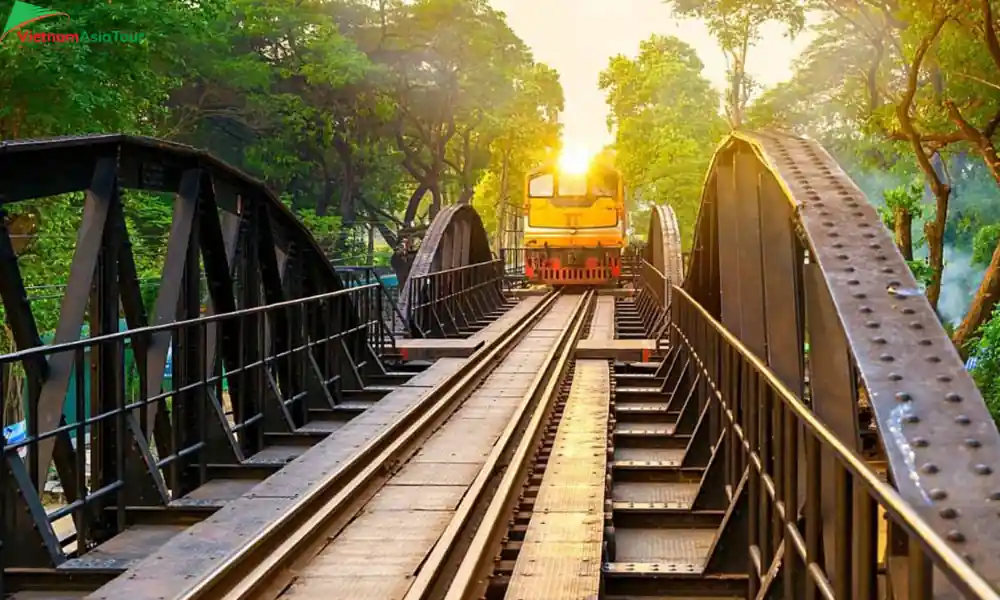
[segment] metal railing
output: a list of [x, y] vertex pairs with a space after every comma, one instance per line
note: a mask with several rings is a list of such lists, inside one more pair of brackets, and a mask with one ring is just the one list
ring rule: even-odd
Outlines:
[[503, 295], [505, 274], [503, 261], [498, 259], [429, 273], [421, 276], [412, 276], [408, 284], [407, 321], [412, 331], [420, 331], [431, 337], [461, 337], [473, 331], [479, 322], [502, 305], [504, 301]]
[[669, 282], [662, 272], [646, 260], [642, 259], [638, 269], [639, 275], [634, 284], [637, 294], [634, 301], [638, 312], [646, 331], [652, 333], [652, 339], [662, 340], [666, 337], [670, 314]]
[[[949, 584], [964, 598], [997, 599], [1000, 595], [928, 525], [927, 520], [875, 472], [860, 455], [843, 443], [769, 368], [684, 291], [673, 287], [674, 320], [671, 325], [672, 343], [686, 351], [703, 406], [699, 423], [706, 425], [715, 451], [707, 470], [722, 476], [713, 482], [726, 487], [732, 509], [743, 513], [722, 526], [720, 544], [737, 540], [748, 549], [749, 597], [756, 597], [763, 587], [780, 585], [784, 599], [857, 599], [878, 597], [879, 575], [885, 574], [884, 589], [905, 588], [905, 598], [956, 597], [946, 591]], [[885, 557], [879, 554], [879, 513], [883, 511], [888, 522]], [[940, 517], [948, 519], [958, 515], [941, 512]], [[935, 568], [945, 576], [935, 581]]]
[[[3, 545], [4, 569], [53, 567], [67, 560], [71, 544], [77, 556], [127, 527], [126, 506], [166, 506], [225, 469], [238, 467], [267, 444], [268, 435], [287, 435], [306, 423], [311, 408], [335, 408], [345, 391], [364, 389], [366, 376], [386, 373], [379, 358], [391, 344], [384, 316], [388, 299], [384, 286], [374, 283], [319, 295], [188, 320], [94, 336], [74, 342], [37, 347], [0, 356], [0, 365], [28, 370], [44, 364], [47, 374], [40, 383], [28, 382], [25, 392], [26, 431], [22, 439], [12, 443], [4, 438], [4, 468], [0, 468], [0, 539]], [[64, 505], [48, 509], [42, 500], [52, 465], [65, 497]], [[52, 523], [69, 517], [73, 534], [58, 537]]]
[[362, 266], [337, 266], [336, 271], [345, 285], [349, 287], [354, 287], [372, 284], [377, 284], [381, 286], [384, 292], [386, 300], [383, 304], [382, 321], [388, 325], [393, 339], [406, 333], [405, 320], [399, 308], [399, 297], [401, 288], [398, 284], [397, 276], [391, 267], [360, 265]]

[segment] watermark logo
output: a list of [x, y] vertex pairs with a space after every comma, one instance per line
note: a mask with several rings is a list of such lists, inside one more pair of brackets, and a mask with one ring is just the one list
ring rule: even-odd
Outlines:
[[63, 16], [69, 19], [69, 15], [63, 12], [55, 11], [35, 6], [18, 0], [14, 4], [3, 31], [2, 35], [0, 35], [0, 41], [4, 40], [8, 34], [12, 31], [18, 30], [27, 25], [47, 18]]
[[68, 21], [71, 17], [64, 12], [47, 9], [24, 2], [16, 0], [0, 37], [0, 43], [4, 40], [10, 32], [15, 32], [18, 39], [23, 43], [112, 43], [133, 44], [142, 42], [145, 37], [145, 33], [135, 32], [112, 31], [72, 33], [53, 33], [49, 32], [35, 33], [22, 29], [28, 25], [52, 17], [65, 17]]

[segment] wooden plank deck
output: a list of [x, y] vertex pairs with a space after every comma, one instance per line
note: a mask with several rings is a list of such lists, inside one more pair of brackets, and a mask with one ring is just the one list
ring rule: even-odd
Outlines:
[[575, 600], [597, 598], [600, 591], [609, 409], [610, 377], [608, 362], [601, 360], [577, 360], [575, 374], [547, 467], [544, 472], [531, 518], [507, 589], [506, 598], [513, 600]]

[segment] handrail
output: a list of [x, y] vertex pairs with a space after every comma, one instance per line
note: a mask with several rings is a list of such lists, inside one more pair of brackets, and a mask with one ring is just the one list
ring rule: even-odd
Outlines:
[[[751, 364], [778, 396], [810, 431], [856, 476], [860, 479], [888, 514], [910, 533], [917, 536], [932, 560], [958, 589], [981, 598], [1000, 599], [1000, 594], [984, 579], [930, 527], [920, 514], [889, 485], [881, 481], [860, 456], [846, 445], [772, 372], [764, 362], [747, 348], [703, 307], [681, 287], [674, 285], [672, 290], [691, 305], [704, 321], [729, 345]], [[675, 321], [672, 325], [702, 366], [701, 360], [694, 351], [688, 338]], [[715, 395], [721, 399], [722, 393], [716, 388]]]
[[161, 332], [182, 329], [186, 327], [201, 326], [223, 320], [263, 313], [276, 309], [289, 308], [312, 302], [325, 300], [342, 296], [348, 296], [379, 287], [378, 282], [366, 285], [338, 290], [321, 294], [227, 312], [208, 315], [180, 321], [173, 321], [157, 325], [149, 325], [109, 334], [52, 345], [38, 346], [0, 355], [0, 364], [19, 361], [36, 356], [58, 353], [133, 337], [137, 335], [153, 334]]

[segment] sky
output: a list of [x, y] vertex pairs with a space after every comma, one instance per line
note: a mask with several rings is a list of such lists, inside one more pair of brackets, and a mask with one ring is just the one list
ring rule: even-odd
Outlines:
[[[547, 64], [559, 71], [567, 105], [562, 116], [565, 146], [595, 153], [612, 139], [606, 125], [607, 109], [603, 94], [597, 87], [598, 74], [606, 67], [610, 58], [619, 54], [633, 57], [637, 54], [640, 42], [653, 34], [673, 35], [690, 44], [705, 64], [704, 76], [721, 92], [725, 86], [725, 60], [715, 41], [700, 22], [674, 18], [670, 9], [660, 0], [490, 0], [493, 7], [507, 14], [509, 26], [532, 48], [536, 60]], [[765, 27], [760, 43], [751, 51], [747, 71], [763, 85], [768, 86], [789, 79], [793, 60], [809, 41], [804, 35], [789, 41], [780, 25]]]

